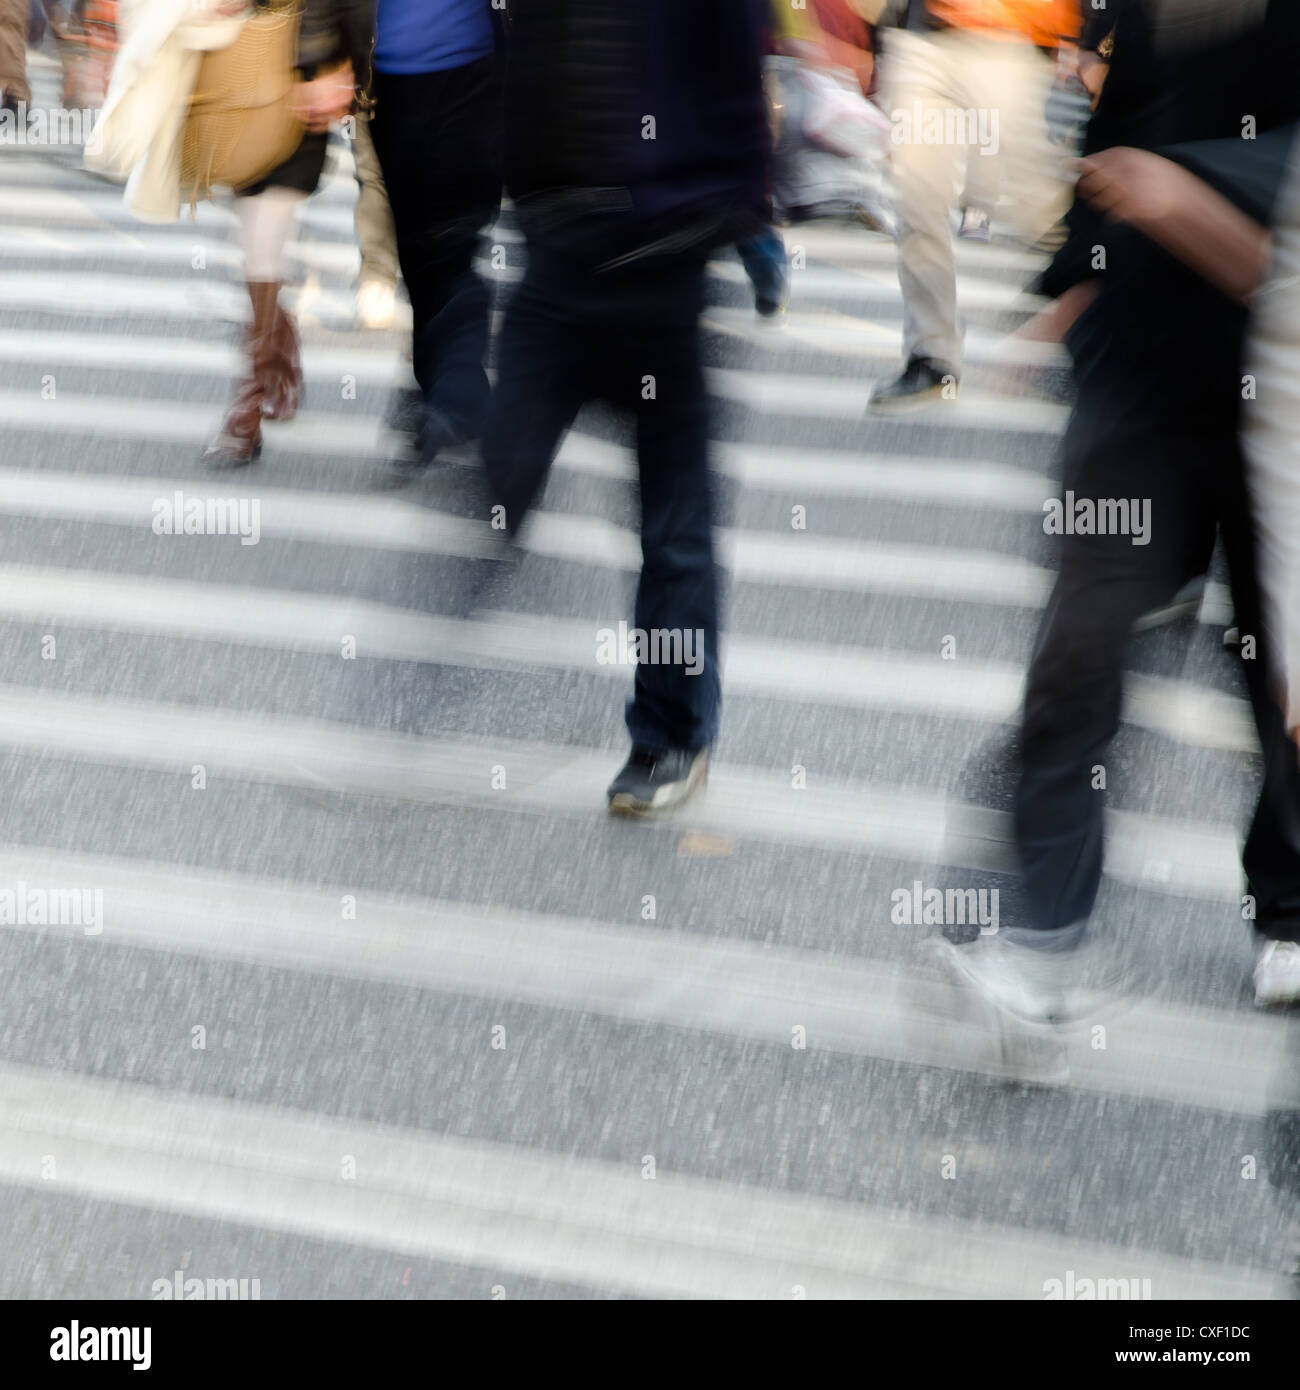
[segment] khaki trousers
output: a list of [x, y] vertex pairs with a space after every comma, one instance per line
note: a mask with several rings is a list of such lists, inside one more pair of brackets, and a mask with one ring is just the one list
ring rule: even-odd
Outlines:
[[[1048, 141], [1045, 107], [1054, 69], [1033, 45], [1016, 37], [986, 37], [955, 29], [930, 34], [886, 30], [882, 78], [885, 90], [884, 108], [894, 125], [891, 158], [900, 286], [904, 297], [904, 357], [924, 356], [955, 372], [960, 367], [963, 333], [957, 314], [955, 266], [950, 216], [957, 193], [957, 178], [995, 188], [999, 173], [1005, 208], [1022, 237], [1032, 243], [1044, 237], [1066, 212], [1071, 196], [1060, 151]], [[994, 177], [982, 181], [979, 163], [987, 161]], [[967, 173], [967, 160], [977, 167]]]
[[395, 226], [380, 162], [374, 148], [369, 119], [359, 115], [355, 122], [353, 150], [360, 190], [354, 211], [354, 223], [361, 252], [361, 282], [375, 280], [391, 286], [396, 286], [398, 268]]

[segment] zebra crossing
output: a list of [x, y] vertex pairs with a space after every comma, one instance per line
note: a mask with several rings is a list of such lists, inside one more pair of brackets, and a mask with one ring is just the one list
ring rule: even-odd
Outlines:
[[[268, 1297], [1037, 1297], [1065, 1275], [1151, 1278], [1155, 1297], [1275, 1297], [1295, 1246], [1265, 1127], [1297, 1052], [1287, 1023], [1250, 1009], [1237, 851], [1255, 751], [1248, 713], [1221, 644], [1227, 593], [1212, 583], [1199, 619], [1142, 637], [1110, 774], [1110, 856], [1097, 927], [1132, 964], [1133, 994], [1071, 1043], [1071, 1083], [1035, 1093], [990, 1080], [974, 1023], [951, 1020], [914, 928], [891, 921], [891, 894], [915, 883], [1000, 889], [1005, 921], [1015, 905], [1006, 789], [998, 758], [1053, 565], [1042, 523], [1064, 411], [1058, 350], [1004, 340], [1029, 311], [1034, 258], [1008, 244], [957, 248], [971, 362], [959, 403], [900, 422], [861, 419], [870, 380], [893, 364], [901, 319], [890, 244], [856, 228], [791, 228], [793, 300], [781, 326], [756, 320], [738, 261], [714, 262], [705, 323], [728, 596], [723, 729], [707, 796], [672, 823], [628, 826], [605, 818], [601, 792], [624, 752], [620, 705], [630, 672], [596, 663], [596, 632], [628, 617], [639, 558], [629, 441], [611, 415], [589, 407], [565, 443], [517, 573], [471, 614], [449, 598], [482, 544], [465, 515], [466, 458], [406, 492], [386, 486], [386, 398], [407, 376], [403, 335], [352, 329], [351, 182], [345, 153], [309, 210], [293, 254], [308, 388], [297, 420], [267, 427], [264, 459], [244, 477], [206, 475], [197, 456], [227, 397], [242, 296], [228, 210], [207, 205], [169, 229], [132, 224], [116, 190], [79, 172], [74, 149], [0, 149], [0, 768], [0, 889], [101, 891], [102, 931], [24, 911], [0, 932], [0, 1181], [11, 1237], [0, 1245], [0, 1290], [9, 1296], [143, 1297], [173, 1270], [254, 1279]], [[259, 536], [158, 534], [153, 508], [176, 494], [257, 501]], [[486, 239], [507, 254], [481, 262], [506, 294], [524, 255], [507, 215]]]

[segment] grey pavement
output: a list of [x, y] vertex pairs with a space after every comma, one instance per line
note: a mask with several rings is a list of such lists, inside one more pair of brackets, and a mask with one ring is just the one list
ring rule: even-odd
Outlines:
[[[403, 335], [352, 328], [351, 176], [341, 150], [295, 249], [308, 381], [300, 419], [269, 430], [262, 460], [245, 474], [212, 476], [198, 458], [228, 392], [241, 303], [227, 211], [156, 229], [132, 224], [116, 189], [80, 172], [75, 148], [0, 148], [0, 885], [100, 893], [103, 926], [6, 920], [0, 940], [0, 1296], [147, 1298], [162, 1278], [256, 1279], [261, 1298], [1040, 1297], [1051, 1278], [1151, 1279], [1155, 1297], [1280, 1297], [1297, 1253], [1293, 1161], [1277, 1143], [1277, 1081], [1294, 1077], [1295, 1037], [1253, 1008], [1235, 852], [1259, 772], [1218, 588], [1198, 617], [1141, 635], [1132, 646], [1133, 698], [1107, 766], [1113, 850], [1095, 930], [1131, 966], [1132, 997], [1071, 1045], [1074, 1080], [1056, 1089], [1011, 1086], [982, 1074], [974, 1040], [935, 1014], [921, 927], [891, 921], [891, 894], [913, 885], [998, 889], [1004, 927], [1018, 911], [1007, 830], [1007, 739], [1054, 558], [1041, 507], [1055, 492], [1067, 374], [1052, 352], [999, 355], [998, 342], [1036, 307], [1024, 290], [1039, 261], [1008, 242], [958, 248], [972, 360], [960, 401], [896, 423], [863, 417], [870, 381], [893, 369], [901, 314], [890, 243], [860, 229], [819, 224], [786, 232], [807, 253], [783, 324], [759, 322], [735, 257], [714, 263], [706, 319], [727, 595], [723, 726], [707, 796], [661, 824], [610, 821], [600, 792], [626, 752], [621, 710], [632, 674], [596, 663], [596, 631], [632, 617], [637, 506], [625, 429], [599, 406], [584, 411], [562, 452], [520, 567], [469, 613], [457, 598], [473, 553], [470, 458], [396, 492], [385, 483], [389, 392], [407, 380]], [[152, 503], [176, 492], [260, 501], [261, 537], [155, 535]], [[487, 240], [506, 247], [505, 296], [524, 255], [507, 213]]]

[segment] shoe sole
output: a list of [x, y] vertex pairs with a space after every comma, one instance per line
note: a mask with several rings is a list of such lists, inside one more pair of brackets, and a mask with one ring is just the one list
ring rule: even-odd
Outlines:
[[992, 1009], [1000, 1057], [1000, 1067], [996, 1074], [1007, 1080], [1026, 1085], [1059, 1086], [1069, 1082], [1071, 1074], [1064, 1044], [1047, 1028], [1034, 1029]]
[[1300, 1009], [1300, 990], [1294, 993], [1269, 995], [1260, 993], [1257, 986], [1254, 997], [1254, 1006], [1260, 1010], [1283, 1011]]
[[[693, 770], [684, 783], [661, 788], [651, 803], [640, 801], [631, 793], [618, 793], [609, 798], [608, 809], [611, 814], [633, 816], [647, 816], [668, 811], [681, 806], [707, 784], [708, 774], [707, 759], [698, 771]], [[683, 786], [683, 791], [675, 791], [676, 786]], [[661, 800], [661, 792], [667, 794]]]
[[260, 441], [246, 458], [239, 455], [232, 451], [205, 451], [201, 461], [205, 466], [215, 469], [232, 469], [246, 467], [258, 461], [262, 453], [263, 446]]
[[1201, 605], [1201, 596], [1193, 600], [1187, 600], [1156, 609], [1144, 615], [1133, 624], [1132, 631], [1136, 633], [1147, 631], [1162, 625], [1167, 625], [1185, 618], [1194, 618], [1199, 612]]
[[921, 393], [903, 398], [896, 398], [879, 402], [869, 399], [867, 407], [868, 412], [875, 415], [902, 415], [919, 411], [940, 403], [947, 403], [943, 395], [944, 387], [938, 386]]

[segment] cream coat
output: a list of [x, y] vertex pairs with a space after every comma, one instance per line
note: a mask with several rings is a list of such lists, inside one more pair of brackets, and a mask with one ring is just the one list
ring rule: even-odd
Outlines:
[[237, 39], [248, 13], [232, 17], [215, 16], [213, 0], [125, 0], [121, 8], [121, 44], [116, 58], [105, 103], [84, 155], [88, 169], [126, 183], [125, 205], [139, 219], [153, 224], [174, 221], [180, 213], [180, 153], [183, 125], [203, 51], [226, 47]]

